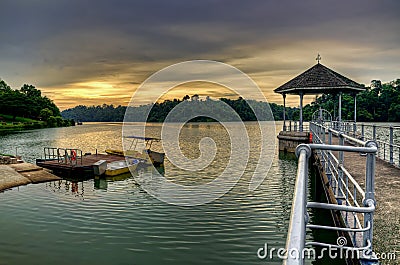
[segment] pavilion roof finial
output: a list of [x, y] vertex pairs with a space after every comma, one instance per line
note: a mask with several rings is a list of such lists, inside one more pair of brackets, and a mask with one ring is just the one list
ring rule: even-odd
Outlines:
[[316, 60], [318, 61], [318, 65], [319, 64], [322, 58], [318, 52], [318, 54]]

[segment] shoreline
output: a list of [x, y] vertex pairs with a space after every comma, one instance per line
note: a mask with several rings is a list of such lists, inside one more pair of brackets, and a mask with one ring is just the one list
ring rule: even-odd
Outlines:
[[39, 123], [41, 124], [25, 124], [19, 125], [21, 124], [15, 125], [5, 125], [8, 127], [4, 127], [6, 126], [0, 124], [0, 136], [3, 135], [9, 134], [10, 133], [27, 131], [31, 130], [42, 129], [55, 128], [72, 127], [76, 125], [63, 126], [49, 127], [48, 128], [45, 124]]

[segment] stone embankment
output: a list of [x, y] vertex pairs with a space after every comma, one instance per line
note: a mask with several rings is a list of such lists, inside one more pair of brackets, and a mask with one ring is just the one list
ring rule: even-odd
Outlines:
[[25, 185], [32, 183], [37, 183], [58, 180], [62, 179], [43, 169], [35, 165], [21, 161], [20, 157], [0, 156], [0, 191], [14, 187], [18, 186]]

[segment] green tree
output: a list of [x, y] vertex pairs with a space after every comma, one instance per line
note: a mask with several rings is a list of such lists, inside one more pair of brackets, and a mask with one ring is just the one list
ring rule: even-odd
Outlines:
[[41, 91], [35, 88], [35, 86], [26, 84], [25, 84], [21, 87], [20, 91], [26, 95], [27, 97], [34, 98], [40, 98], [41, 96]]
[[[52, 116], [56, 117], [60, 117], [60, 111], [53, 101], [46, 97], [41, 95], [41, 91], [37, 89], [33, 85], [25, 84], [18, 90], [14, 90], [9, 86], [7, 85], [5, 81], [0, 79], [0, 114], [13, 115], [13, 120], [15, 120], [17, 116], [25, 117], [33, 119], [37, 119], [41, 118], [47, 120]], [[64, 124], [64, 122], [57, 121], [60, 124]]]
[[63, 117], [57, 116], [55, 118], [56, 125], [57, 127], [61, 127], [65, 126], [64, 120], [61, 118]]
[[56, 127], [57, 125], [57, 121], [56, 117], [52, 116], [50, 116], [47, 121], [47, 126], [50, 127]]
[[0, 93], [9, 93], [11, 90], [10, 86], [8, 86], [6, 82], [0, 78]]
[[44, 121], [48, 121], [49, 117], [52, 116], [53, 116], [53, 112], [49, 109], [47, 108], [45, 108], [41, 110], [39, 115], [42, 120]]

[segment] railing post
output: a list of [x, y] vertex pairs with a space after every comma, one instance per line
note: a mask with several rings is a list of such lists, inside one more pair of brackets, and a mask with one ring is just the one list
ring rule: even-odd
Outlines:
[[[328, 152], [327, 151], [327, 155], [328, 153], [327, 158], [328, 156], [327, 160], [327, 169], [326, 173], [331, 187], [332, 187], [332, 176], [330, 160], [330, 156]], [[328, 129], [328, 144], [331, 145], [332, 143], [332, 131]]]
[[290, 119], [289, 122], [289, 131], [292, 131], [292, 123], [291, 125], [292, 121]]
[[386, 160], [386, 144], [387, 143], [383, 142], [383, 160]]
[[376, 126], [374, 123], [373, 128], [373, 141], [376, 141]]
[[364, 124], [362, 124], [361, 127], [362, 128], [361, 132], [362, 140], [364, 141], [365, 140], [364, 133]]
[[294, 121], [294, 131], [297, 131], [297, 121]]
[[281, 95], [283, 96], [283, 131], [286, 131], [287, 127], [286, 129], [286, 103], [285, 105], [286, 101], [286, 94]]
[[[368, 202], [372, 200], [374, 204], [376, 204], [375, 199], [374, 193], [375, 189], [374, 187], [375, 179], [375, 171], [376, 153], [368, 153], [366, 161], [366, 168], [365, 191], [365, 195], [364, 206], [368, 206]], [[363, 240], [364, 242], [364, 247], [368, 244], [367, 240], [371, 242], [371, 247], [368, 254], [372, 255], [372, 250], [373, 228], [373, 212], [364, 214], [364, 227], [367, 227], [369, 222], [371, 229], [365, 232]], [[368, 147], [373, 147], [373, 146], [377, 147], [376, 142], [372, 141], [368, 141], [366, 145]]]
[[356, 138], [357, 126], [356, 122], [354, 122], [353, 125], [353, 137]]
[[[328, 153], [326, 152], [321, 152], [321, 156], [323, 161], [323, 165], [326, 173], [327, 171], [327, 169], [329, 165], [327, 162], [327, 159], [329, 162], [329, 155], [325, 155]], [[321, 124], [322, 130], [322, 143], [320, 144], [325, 144], [326, 138], [326, 134], [325, 136], [326, 130], [325, 126], [322, 126]], [[329, 177], [328, 178], [329, 180]]]
[[[337, 195], [338, 197], [342, 197], [343, 195], [342, 191], [343, 183], [343, 172], [340, 166], [344, 166], [344, 153], [343, 151], [339, 151], [339, 158], [338, 163], [339, 161], [338, 170], [338, 190]], [[339, 145], [344, 146], [344, 139], [342, 135], [342, 133], [340, 133], [339, 136]]]
[[394, 127], [390, 126], [390, 137], [389, 141], [390, 147], [390, 164], [391, 164], [395, 163], [393, 161], [393, 128]]

